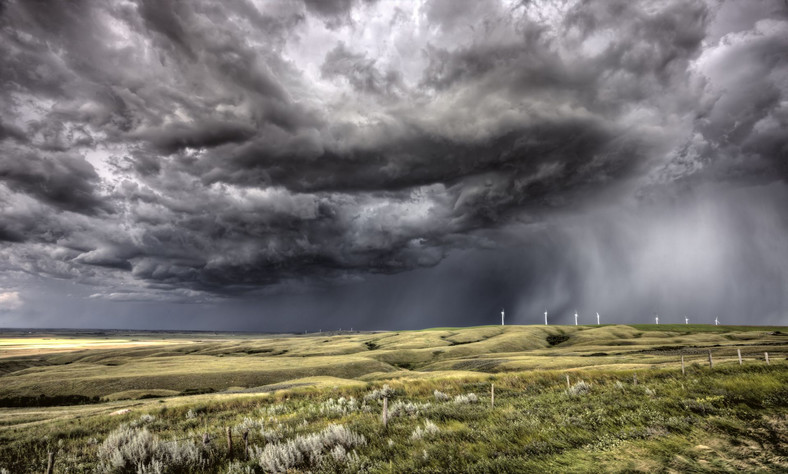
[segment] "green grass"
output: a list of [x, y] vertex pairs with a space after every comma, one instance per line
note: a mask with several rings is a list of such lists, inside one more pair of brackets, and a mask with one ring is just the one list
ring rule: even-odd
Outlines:
[[[185, 472], [227, 472], [231, 461], [254, 472], [264, 472], [255, 461], [245, 461], [240, 449], [227, 454], [224, 428], [239, 426], [245, 418], [260, 420], [284, 441], [320, 431], [334, 422], [366, 437], [366, 445], [354, 447], [357, 460], [337, 462], [328, 453], [320, 465], [297, 464], [295, 470], [326, 472], [366, 470], [372, 472], [693, 472], [746, 471], [785, 472], [788, 467], [788, 350], [784, 328], [694, 330], [692, 325], [661, 325], [657, 331], [638, 326], [490, 326], [365, 334], [253, 337], [220, 337], [125, 349], [98, 349], [0, 360], [0, 398], [38, 395], [104, 397], [94, 404], [52, 407], [0, 408], [0, 467], [13, 472], [43, 472], [48, 450], [57, 451], [57, 472], [94, 472], [99, 461], [99, 447], [121, 424], [138, 423], [162, 440], [176, 439], [201, 445], [203, 432], [215, 438], [200, 467], [191, 467]], [[405, 401], [421, 408], [413, 415], [392, 418], [387, 429], [381, 425], [381, 402], [363, 398], [387, 382], [395, 391], [389, 406]], [[481, 401], [469, 404], [435, 401], [435, 389], [453, 397], [474, 392]], [[571, 396], [566, 389], [566, 374], [573, 384], [581, 380], [591, 385], [590, 392]], [[413, 440], [412, 433], [429, 420], [439, 427], [438, 433]], [[335, 412], [339, 397], [358, 399], [355, 409]], [[267, 443], [256, 430], [249, 441], [260, 448]], [[490, 382], [496, 383], [496, 407], [490, 408]], [[548, 336], [567, 335], [567, 340], [550, 346]], [[681, 376], [678, 356], [685, 355], [687, 375]], [[714, 352], [715, 369], [707, 368], [708, 349]], [[739, 367], [735, 350], [741, 349], [746, 363]], [[196, 395], [178, 394], [209, 389], [214, 392]], [[763, 351], [770, 352], [771, 366], [763, 361]], [[139, 421], [142, 414], [154, 415], [153, 421]]]
[[722, 325], [718, 326], [702, 324], [633, 324], [632, 327], [642, 331], [669, 331], [694, 333], [703, 332], [716, 332], [720, 333], [754, 331], [763, 331], [772, 332], [777, 331], [786, 332], [786, 328], [782, 326], [751, 326], [745, 325], [741, 326], [735, 325]]

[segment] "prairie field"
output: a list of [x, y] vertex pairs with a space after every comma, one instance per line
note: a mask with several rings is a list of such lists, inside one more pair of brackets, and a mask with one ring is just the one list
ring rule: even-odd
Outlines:
[[265, 334], [50, 331], [44, 335], [0, 330], [0, 468], [10, 473], [45, 472], [50, 452], [54, 457], [54, 472], [102, 472], [133, 473], [180, 472], [260, 473], [265, 472], [676, 472], [788, 472], [788, 329], [780, 327], [681, 325], [604, 325], [600, 326], [489, 326], [408, 331]]

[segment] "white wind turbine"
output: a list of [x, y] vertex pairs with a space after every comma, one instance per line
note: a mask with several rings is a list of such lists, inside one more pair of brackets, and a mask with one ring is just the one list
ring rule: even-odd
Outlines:
[[501, 324], [503, 327], [504, 323], [504, 319], [505, 313], [503, 308], [502, 307], [501, 314]]
[[685, 324], [688, 324], [688, 320], [689, 321], [687, 317], [685, 317]]
[[548, 321], [547, 316], [548, 318], [548, 312], [546, 311], [544, 312], [545, 320], [545, 325], [548, 325]]
[[719, 324], [718, 317], [715, 316], [715, 326], [718, 326]]
[[655, 319], [657, 326], [659, 323], [659, 318], [658, 314], [655, 314]]
[[600, 325], [600, 316], [598, 312], [596, 313], [597, 319], [597, 325]]
[[578, 323], [578, 314], [576, 310], [574, 316], [575, 320], [575, 324], [577, 327]]

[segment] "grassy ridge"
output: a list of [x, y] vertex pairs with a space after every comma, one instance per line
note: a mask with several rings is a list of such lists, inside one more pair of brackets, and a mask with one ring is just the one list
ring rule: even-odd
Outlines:
[[[714, 472], [739, 470], [785, 472], [788, 468], [788, 337], [784, 328], [745, 329], [723, 326], [695, 330], [693, 325], [611, 326], [490, 326], [412, 331], [299, 336], [182, 338], [151, 346], [89, 350], [0, 359], [0, 399], [47, 396], [38, 404], [61, 403], [69, 397], [92, 397], [89, 405], [0, 408], [0, 467], [15, 473], [44, 471], [47, 451], [57, 451], [58, 472], [94, 472], [103, 465], [105, 472], [138, 472], [140, 465], [111, 469], [103, 453], [121, 434], [147, 437], [145, 462], [161, 462], [164, 472], [269, 472], [277, 453], [288, 453], [293, 472], [556, 472], [645, 471]], [[381, 426], [381, 400], [374, 396], [385, 383], [391, 387], [389, 427]], [[260, 449], [247, 461], [238, 447], [242, 430], [250, 429], [250, 443]], [[228, 425], [235, 431], [236, 450], [228, 455], [224, 432]], [[351, 442], [338, 439], [330, 425], [341, 424]], [[496, 383], [496, 407], [490, 408], [490, 385]], [[685, 356], [687, 375], [679, 372], [679, 355]], [[201, 446], [204, 432], [214, 439], [206, 450]], [[714, 353], [715, 368], [708, 369], [708, 350]], [[298, 453], [299, 441], [313, 451]], [[737, 363], [737, 349], [745, 358], [743, 367]], [[770, 353], [771, 365], [765, 365], [763, 351]], [[565, 375], [570, 377], [572, 388], [567, 390]]]
[[320, 375], [359, 380], [375, 380], [393, 377], [422, 377], [436, 371], [475, 371], [489, 373], [524, 370], [565, 369], [582, 367], [629, 368], [676, 364], [679, 352], [690, 361], [704, 359], [705, 350], [712, 348], [719, 357], [730, 359], [739, 348], [747, 358], [762, 357], [764, 351], [770, 351], [776, 359], [788, 355], [788, 335], [775, 328], [757, 330], [728, 326], [713, 326], [677, 325], [679, 330], [671, 330], [671, 325], [647, 326], [606, 325], [602, 326], [487, 326], [467, 328], [444, 328], [416, 331], [324, 335], [320, 334], [279, 336], [256, 339], [249, 337], [215, 337], [208, 340], [166, 340], [160, 345], [107, 349], [92, 349], [25, 357], [0, 359], [0, 407], [13, 397], [62, 397], [69, 396], [117, 398], [129, 396], [157, 395], [168, 389], [176, 394], [220, 391], [241, 387], [246, 389]]

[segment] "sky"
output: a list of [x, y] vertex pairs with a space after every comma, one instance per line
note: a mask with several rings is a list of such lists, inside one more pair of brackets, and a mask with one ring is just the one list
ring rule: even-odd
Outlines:
[[545, 310], [553, 324], [595, 323], [598, 311], [603, 323], [672, 323], [788, 324], [788, 2], [780, 0], [515, 1], [503, 0], [222, 0], [4, 0], [0, 2], [0, 327], [44, 327], [282, 331], [402, 329], [499, 323], [502, 308], [510, 324], [543, 324]]

